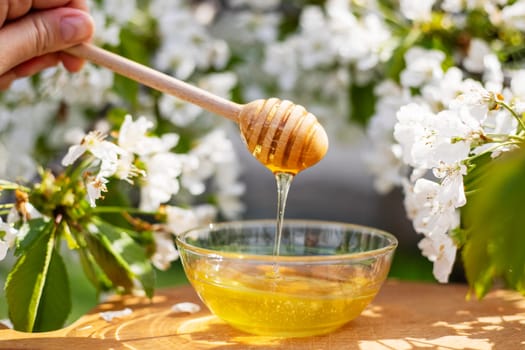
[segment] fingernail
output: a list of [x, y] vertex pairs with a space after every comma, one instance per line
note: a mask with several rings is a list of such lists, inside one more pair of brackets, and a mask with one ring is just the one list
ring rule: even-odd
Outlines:
[[60, 22], [60, 29], [63, 40], [68, 43], [81, 41], [89, 38], [91, 34], [92, 30], [92, 26], [90, 21], [87, 16], [79, 15], [74, 16], [67, 16], [62, 18]]

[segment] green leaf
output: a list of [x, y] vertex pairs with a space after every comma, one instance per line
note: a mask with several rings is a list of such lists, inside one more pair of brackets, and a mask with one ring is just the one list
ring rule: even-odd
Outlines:
[[96, 289], [98, 296], [102, 290], [108, 290], [112, 287], [112, 283], [100, 268], [95, 260], [86, 247], [82, 247], [78, 250], [82, 268], [86, 277], [92, 284]]
[[126, 108], [112, 107], [106, 114], [106, 118], [110, 123], [112, 125], [120, 125], [122, 124], [124, 120], [126, 115], [130, 113], [129, 112]]
[[396, 47], [389, 61], [385, 65], [385, 70], [384, 75], [388, 78], [399, 83], [400, 79], [400, 74], [406, 66], [404, 56], [407, 51], [411, 48], [418, 44], [423, 37], [423, 34], [417, 26], [413, 26], [415, 27], [411, 27], [409, 31], [402, 30], [396, 33], [396, 37], [402, 38]]
[[[125, 266], [126, 262], [121, 258], [119, 254], [115, 252], [107, 238], [100, 234], [91, 232], [86, 235], [85, 239], [90, 253], [93, 257], [97, 264], [112, 283], [114, 287], [120, 287], [129, 292], [133, 286], [133, 282]], [[90, 274], [91, 278], [94, 275]]]
[[[98, 208], [109, 207], [132, 207], [133, 205], [130, 201], [129, 195], [134, 190], [130, 184], [125, 181], [119, 181], [112, 179], [107, 185], [108, 191], [104, 196], [104, 200], [97, 204]], [[124, 227], [131, 227], [129, 223], [123, 215], [117, 214], [114, 212], [104, 213], [103, 211], [96, 214], [104, 220], [108, 221], [117, 226]]]
[[70, 288], [66, 268], [63, 260], [56, 249], [54, 249], [49, 266], [47, 277], [37, 315], [35, 322], [34, 331], [51, 331], [63, 327], [72, 307]]
[[112, 247], [120, 252], [120, 255], [124, 262], [123, 266], [131, 278], [135, 278], [139, 280], [147, 296], [152, 298], [155, 284], [155, 275], [154, 270], [144, 248], [135, 241], [132, 237], [134, 232], [131, 232], [122, 228], [114, 226], [102, 220], [97, 220], [96, 224], [101, 233], [111, 242]]
[[525, 245], [525, 227], [523, 223], [523, 203], [525, 196], [525, 152], [521, 150], [508, 155], [504, 159], [493, 161], [491, 166], [484, 168], [485, 172], [481, 180], [476, 183], [477, 192], [468, 198], [467, 206], [461, 212], [467, 216], [464, 223], [467, 234], [467, 239], [462, 254], [467, 279], [478, 298], [482, 298], [490, 289], [495, 279], [500, 278], [504, 280], [509, 287], [519, 291], [525, 294], [525, 255], [522, 250]]
[[376, 99], [374, 93], [375, 83], [371, 83], [366, 85], [360, 85], [352, 84], [350, 88], [351, 108], [351, 120], [363, 126], [367, 125], [368, 121], [374, 112], [374, 110]]
[[46, 231], [42, 231], [40, 236], [18, 260], [6, 279], [5, 292], [9, 310], [9, 316], [16, 330], [31, 332], [55, 330], [62, 327], [71, 309], [71, 299], [66, 269], [61, 257], [55, 247], [55, 234], [49, 229]]
[[487, 243], [488, 243], [487, 238], [483, 233], [485, 233], [476, 228], [476, 232], [471, 230], [465, 243], [462, 250], [462, 258], [466, 277], [469, 284], [474, 293], [478, 298], [482, 298], [491, 288], [493, 284], [493, 280], [495, 276], [495, 270], [489, 254]]
[[118, 95], [122, 97], [124, 101], [128, 101], [127, 102], [132, 105], [128, 107], [132, 109], [137, 108], [138, 103], [138, 99], [139, 87], [138, 83], [130, 79], [117, 74], [115, 74], [114, 78], [113, 87]]
[[399, 82], [400, 78], [400, 73], [405, 67], [404, 55], [408, 49], [408, 47], [404, 45], [399, 45], [394, 51], [392, 56], [385, 66], [385, 76], [390, 79], [394, 81]]
[[489, 153], [485, 153], [471, 161], [468, 166], [468, 174], [464, 178], [465, 192], [477, 191], [480, 187], [485, 185], [486, 179], [489, 175], [490, 168], [494, 163]]
[[90, 227], [90, 233], [86, 238], [90, 252], [93, 256], [101, 268], [114, 285], [122, 287], [127, 291], [131, 290], [133, 286], [133, 280], [136, 279], [140, 282], [147, 296], [152, 298], [155, 284], [155, 274], [144, 248], [134, 241], [131, 236], [132, 232], [126, 230], [112, 225], [100, 219], [94, 219], [93, 223]]
[[[20, 231], [19, 242], [15, 250], [15, 255], [20, 255], [27, 251], [33, 244], [42, 234], [44, 232], [50, 232], [53, 223], [48, 220], [42, 218], [38, 218], [27, 221], [21, 228]], [[45, 225], [49, 225], [48, 229]]]

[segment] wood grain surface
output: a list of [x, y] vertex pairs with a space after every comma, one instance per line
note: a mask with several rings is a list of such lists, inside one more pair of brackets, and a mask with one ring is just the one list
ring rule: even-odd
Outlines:
[[[288, 339], [254, 336], [237, 331], [215, 317], [203, 306], [190, 286], [159, 290], [152, 301], [137, 297], [114, 298], [104, 303], [68, 327], [58, 331], [34, 334], [16, 332], [9, 329], [0, 329], [0, 349], [171, 349], [284, 349], [301, 350], [358, 349], [362, 350], [421, 349], [525, 349], [525, 298], [516, 292], [495, 289], [483, 300], [466, 300], [467, 287], [462, 285], [442, 285], [389, 280], [371, 305], [356, 319], [332, 334], [308, 338]], [[192, 302], [202, 305], [201, 311], [193, 314], [173, 313], [171, 306], [181, 302]], [[130, 315], [108, 321], [102, 319], [99, 312], [129, 308], [133, 311]]]

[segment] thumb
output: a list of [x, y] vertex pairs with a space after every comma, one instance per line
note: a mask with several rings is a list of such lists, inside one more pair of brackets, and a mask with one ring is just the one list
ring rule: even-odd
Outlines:
[[38, 56], [48, 53], [62, 50], [66, 48], [87, 40], [92, 36], [94, 29], [94, 25], [90, 16], [85, 12], [80, 10], [69, 8], [60, 8], [51, 10], [36, 12], [28, 15], [18, 20], [11, 22], [0, 29], [0, 46], [2, 53], [0, 56], [0, 75], [21, 63]]

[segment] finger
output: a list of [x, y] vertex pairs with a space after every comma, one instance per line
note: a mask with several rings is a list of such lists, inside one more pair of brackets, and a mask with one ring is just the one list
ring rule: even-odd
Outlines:
[[70, 7], [80, 9], [85, 11], [89, 11], [89, 7], [86, 0], [74, 0], [70, 2]]
[[15, 74], [16, 78], [25, 77], [33, 75], [45, 69], [56, 65], [60, 62], [58, 53], [51, 53], [42, 56], [36, 57], [17, 66], [12, 69]]
[[7, 8], [6, 19], [11, 20], [9, 19], [14, 19], [22, 16], [29, 12], [31, 8], [32, 4], [32, 0], [8, 0], [6, 1], [7, 5]]
[[83, 10], [88, 10], [87, 1], [85, 0], [33, 0], [32, 3], [33, 3], [32, 7], [36, 9], [49, 9], [66, 6], [68, 7], [75, 8]]
[[2, 27], [6, 20], [10, 19], [10, 20], [18, 18], [28, 13], [32, 9], [40, 9], [38, 10], [56, 8], [66, 6], [79, 9], [86, 11], [88, 10], [86, 0], [33, 0], [35, 1], [27, 0], [0, 0], [0, 27]]
[[7, 1], [0, 1], [0, 27], [3, 26], [3, 25], [7, 18], [7, 16], [9, 9], [9, 5]]
[[64, 52], [60, 52], [59, 55], [59, 59], [67, 70], [71, 72], [77, 72], [81, 70], [85, 62], [86, 61], [75, 56], [68, 54]]
[[14, 72], [10, 71], [5, 74], [1, 75], [0, 76], [0, 91], [2, 91], [6, 90], [10, 87], [12, 83], [16, 78], [16, 76]]
[[9, 48], [8, 52], [4, 51], [0, 57], [0, 74], [2, 74], [20, 63], [28, 60], [34, 57], [48, 53], [58, 51], [89, 39], [93, 33], [93, 22], [90, 16], [83, 11], [75, 9], [65, 8], [55, 9], [33, 13], [17, 21], [7, 24], [0, 32], [0, 47]]

